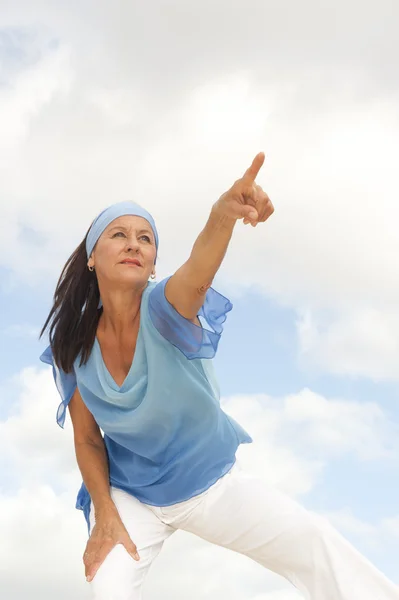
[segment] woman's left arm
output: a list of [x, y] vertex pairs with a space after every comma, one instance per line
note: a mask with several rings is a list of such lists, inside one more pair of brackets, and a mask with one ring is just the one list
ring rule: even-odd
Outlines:
[[184, 317], [192, 321], [196, 321], [198, 313], [204, 302], [205, 296], [225, 256], [237, 220], [244, 219], [245, 224], [249, 223], [254, 226], [267, 220], [275, 210], [266, 193], [254, 182], [264, 162], [265, 157], [263, 153], [259, 153], [241, 179], [237, 180], [229, 190], [223, 194], [213, 206], [207, 223], [195, 242], [190, 257], [167, 282], [165, 289], [165, 296], [172, 306]]

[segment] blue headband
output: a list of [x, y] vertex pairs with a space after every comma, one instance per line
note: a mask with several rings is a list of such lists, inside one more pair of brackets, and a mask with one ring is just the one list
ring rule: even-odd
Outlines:
[[140, 206], [130, 201], [124, 201], [112, 205], [102, 211], [96, 218], [92, 224], [86, 239], [86, 246], [87, 256], [89, 259], [97, 241], [106, 228], [112, 221], [121, 216], [128, 215], [132, 215], [141, 217], [147, 220], [151, 227], [155, 238], [155, 243], [157, 251], [159, 241], [157, 231], [153, 217], [144, 209]]

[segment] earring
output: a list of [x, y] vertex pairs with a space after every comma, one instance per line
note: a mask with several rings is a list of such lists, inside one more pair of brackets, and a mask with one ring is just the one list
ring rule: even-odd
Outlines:
[[88, 265], [88, 267], [89, 271], [93, 272], [94, 270], [94, 266], [92, 266], [92, 267]]
[[150, 277], [154, 280], [156, 278], [156, 274], [157, 273], [153, 272]]

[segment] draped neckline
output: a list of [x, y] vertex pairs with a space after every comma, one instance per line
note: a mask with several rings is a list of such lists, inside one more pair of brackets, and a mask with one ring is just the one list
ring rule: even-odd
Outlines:
[[111, 374], [105, 362], [103, 357], [100, 343], [96, 333], [94, 342], [96, 347], [98, 351], [99, 356], [104, 369], [110, 380], [111, 380], [117, 391], [121, 392], [124, 391], [123, 389], [129, 380], [134, 369], [136, 362], [137, 351], [141, 337], [142, 325], [142, 316], [140, 313], [140, 319], [136, 342], [136, 345], [132, 361], [127, 374], [121, 385], [118, 385], [114, 378]]

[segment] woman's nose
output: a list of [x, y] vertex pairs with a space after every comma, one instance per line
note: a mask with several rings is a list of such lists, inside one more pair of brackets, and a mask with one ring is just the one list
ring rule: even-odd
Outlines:
[[137, 240], [132, 239], [127, 242], [127, 251], [134, 251], [138, 252], [139, 250], [139, 245], [138, 240]]

